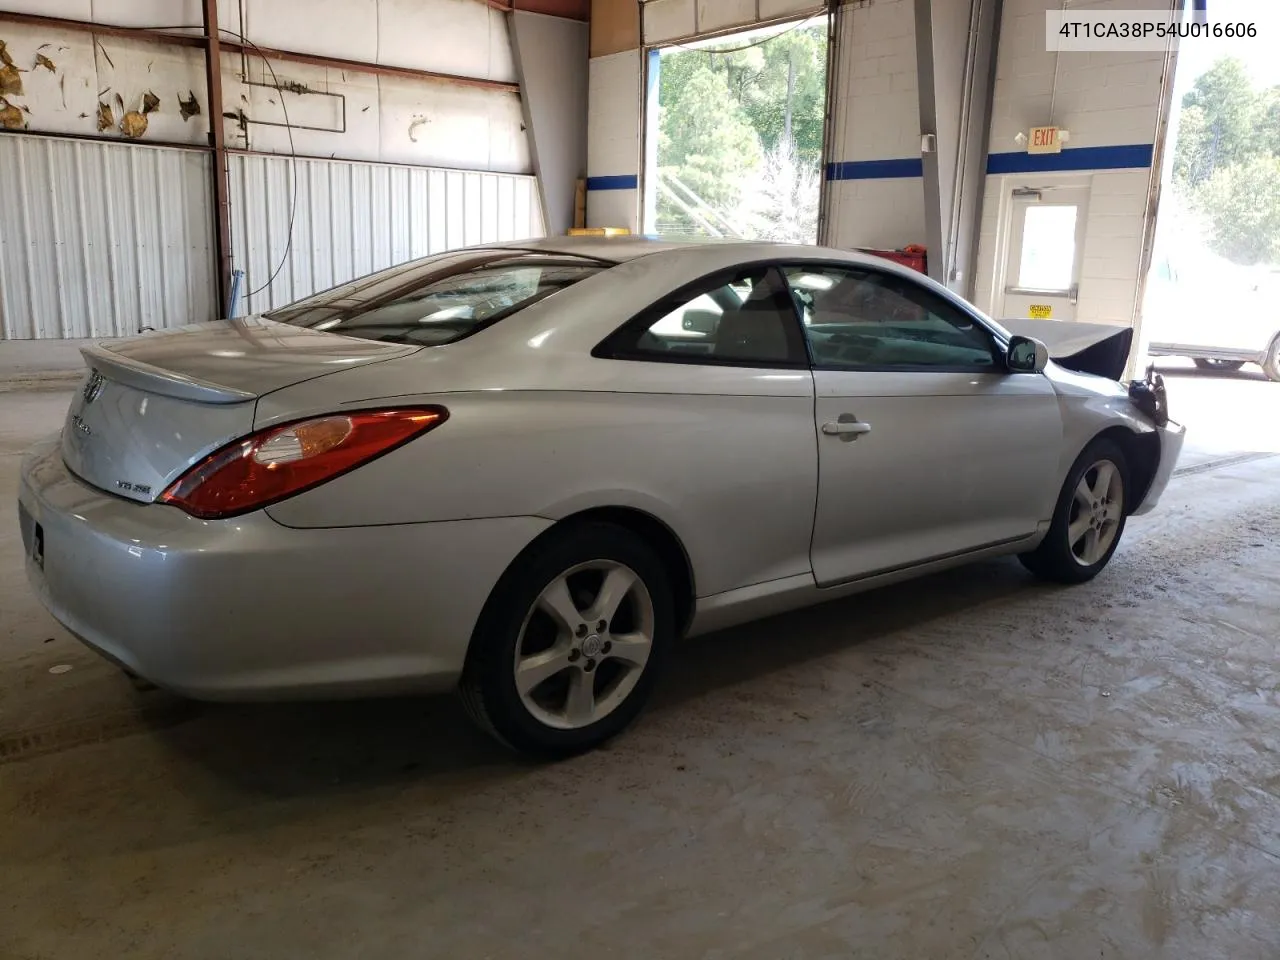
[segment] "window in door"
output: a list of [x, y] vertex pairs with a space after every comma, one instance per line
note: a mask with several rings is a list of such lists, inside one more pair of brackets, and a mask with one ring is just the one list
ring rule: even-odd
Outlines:
[[784, 271], [803, 319], [803, 326], [816, 366], [831, 369], [878, 370], [993, 371], [1000, 365], [993, 336], [971, 316], [910, 279], [877, 271], [827, 267], [793, 266]]
[[1041, 290], [1065, 290], [1072, 285], [1075, 264], [1078, 206], [1073, 205], [1031, 205], [1026, 208], [1017, 284], [1020, 288]]
[[807, 366], [808, 360], [786, 283], [776, 269], [764, 266], [714, 275], [656, 303], [597, 348], [595, 355], [616, 359], [757, 366]]

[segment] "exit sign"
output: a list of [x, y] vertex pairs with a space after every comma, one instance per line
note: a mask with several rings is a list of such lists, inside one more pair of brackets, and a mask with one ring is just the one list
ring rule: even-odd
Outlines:
[[1062, 149], [1062, 140], [1060, 129], [1052, 126], [1032, 127], [1027, 143], [1027, 152], [1031, 154], [1043, 154], [1060, 153]]

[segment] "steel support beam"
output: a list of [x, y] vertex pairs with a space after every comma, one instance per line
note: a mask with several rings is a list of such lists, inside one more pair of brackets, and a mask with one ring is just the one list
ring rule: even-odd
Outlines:
[[[936, 87], [933, 17], [933, 0], [915, 0], [915, 32], [917, 55], [919, 106], [925, 223], [925, 240], [928, 272], [931, 278], [941, 283], [945, 281], [946, 270], [945, 266], [944, 231], [941, 209], [942, 201]], [[932, 149], [925, 150], [925, 141], [932, 139]]]
[[961, 120], [954, 203], [947, 261], [947, 285], [965, 297], [971, 298], [975, 295], [977, 257], [986, 185], [986, 170], [990, 147], [991, 118], [996, 84], [998, 46], [1002, 22], [1003, 0], [973, 0], [975, 11], [969, 38], [970, 50], [967, 69], [966, 108]]
[[221, 51], [219, 39], [217, 0], [203, 0], [204, 49], [210, 144], [213, 150], [212, 177], [215, 224], [215, 253], [217, 269], [218, 316], [226, 317], [231, 293], [232, 259], [230, 220], [229, 178], [224, 128], [221, 68]]
[[921, 133], [933, 136], [932, 150], [922, 151], [924, 205], [930, 277], [969, 298], [973, 295], [976, 251], [982, 213], [999, 33], [1003, 0], [969, 0], [962, 6], [938, 0], [915, 0], [916, 31]]
[[266, 58], [275, 61], [294, 62], [359, 73], [447, 83], [517, 94], [521, 91], [518, 83], [476, 78], [394, 66], [302, 53], [274, 48], [265, 48], [255, 44], [231, 40], [222, 40], [221, 47], [225, 50]]

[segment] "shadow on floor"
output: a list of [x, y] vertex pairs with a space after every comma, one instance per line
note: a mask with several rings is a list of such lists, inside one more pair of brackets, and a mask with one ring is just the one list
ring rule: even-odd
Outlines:
[[[149, 724], [148, 735], [240, 791], [277, 797], [300, 797], [368, 790], [401, 782], [431, 778], [491, 780], [523, 775], [531, 765], [514, 757], [470, 724], [455, 696], [425, 698], [261, 705], [197, 705], [197, 715], [187, 722]], [[649, 709], [657, 713], [724, 688], [943, 617], [949, 617], [1018, 592], [1052, 589], [1036, 585], [1013, 559], [977, 564], [690, 640], [681, 644]], [[166, 697], [157, 691], [139, 697]]]
[[1269, 379], [1261, 369], [1253, 365], [1247, 365], [1239, 370], [1225, 370], [1203, 369], [1192, 366], [1164, 366], [1157, 364], [1155, 370], [1166, 378], [1216, 380], [1243, 382], [1269, 382]]

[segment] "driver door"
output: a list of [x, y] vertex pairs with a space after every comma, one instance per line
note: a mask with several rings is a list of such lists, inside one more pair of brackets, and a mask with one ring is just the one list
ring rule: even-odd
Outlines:
[[914, 281], [896, 274], [824, 265], [796, 265], [784, 270], [802, 315], [814, 365], [816, 426], [819, 448], [819, 490], [810, 557], [817, 582], [828, 586], [1028, 537], [1051, 515], [1062, 480], [1057, 474], [1063, 432], [1056, 394], [1044, 375], [1007, 372], [999, 342], [971, 314]]

